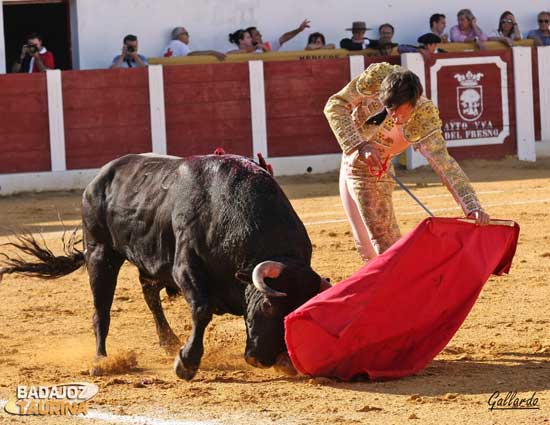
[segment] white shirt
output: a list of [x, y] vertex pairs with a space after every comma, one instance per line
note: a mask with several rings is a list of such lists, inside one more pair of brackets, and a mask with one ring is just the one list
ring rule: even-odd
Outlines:
[[188, 56], [191, 51], [188, 45], [179, 40], [172, 40], [164, 50], [162, 54], [163, 57], [169, 57]]
[[433, 31], [429, 31], [433, 34], [436, 35], [442, 39], [442, 43], [443, 42], [443, 38], [446, 37], [448, 41], [450, 39], [449, 34], [444, 32], [443, 34], [440, 34]]
[[[33, 71], [34, 66], [35, 58], [33, 55], [32, 57], [29, 64], [29, 69], [28, 73], [32, 73]], [[38, 53], [42, 55], [46, 53], [47, 51], [48, 50], [44, 47], [42, 47], [42, 48]]]
[[[495, 30], [493, 30], [489, 37], [502, 38], [506, 37], [502, 32], [497, 29]], [[521, 38], [521, 34], [519, 38], [516, 38], [513, 32], [512, 31], [512, 35], [508, 38], [510, 38], [513, 40], [520, 40]]]
[[[268, 42], [263, 44], [268, 44], [270, 47], [272, 52], [273, 51], [279, 51], [281, 47], [281, 45], [279, 42], [279, 38], [272, 40], [268, 40]], [[258, 48], [255, 52], [258, 53], [263, 53], [263, 49]]]

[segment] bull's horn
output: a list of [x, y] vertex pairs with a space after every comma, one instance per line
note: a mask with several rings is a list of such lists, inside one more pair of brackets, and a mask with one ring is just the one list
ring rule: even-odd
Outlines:
[[267, 296], [274, 297], [283, 297], [287, 295], [286, 293], [277, 291], [271, 288], [266, 284], [264, 280], [266, 277], [273, 278], [277, 278], [281, 274], [284, 264], [279, 262], [271, 261], [265, 261], [258, 264], [254, 269], [252, 275], [252, 280], [254, 285], [259, 291]]

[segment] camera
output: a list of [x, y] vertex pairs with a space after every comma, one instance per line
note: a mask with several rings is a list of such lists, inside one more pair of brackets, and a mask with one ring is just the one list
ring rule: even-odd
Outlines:
[[33, 55], [34, 55], [38, 52], [38, 48], [36, 45], [32, 44], [27, 44], [23, 46], [26, 48], [27, 48], [28, 54], [32, 56]]
[[127, 46], [127, 52], [132, 53], [134, 53], [136, 50], [137, 49], [133, 46]]

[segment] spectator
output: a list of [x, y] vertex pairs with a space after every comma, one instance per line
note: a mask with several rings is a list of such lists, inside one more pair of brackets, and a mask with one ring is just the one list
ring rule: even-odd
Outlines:
[[175, 27], [171, 33], [171, 41], [165, 49], [162, 55], [164, 57], [192, 56], [199, 55], [210, 55], [214, 56], [220, 61], [225, 59], [225, 54], [213, 50], [201, 51], [191, 51], [188, 46], [189, 42], [189, 32], [183, 27]]
[[372, 40], [370, 46], [368, 47], [376, 49], [376, 51], [368, 56], [374, 57], [379, 56], [389, 56], [393, 55], [398, 54], [398, 51], [394, 51], [394, 48], [399, 44], [391, 42], [394, 34], [394, 28], [390, 23], [385, 23], [380, 25], [378, 29], [379, 36], [379, 40]]
[[450, 36], [451, 42], [469, 42], [474, 41], [480, 50], [486, 49], [482, 42], [487, 40], [487, 37], [482, 30], [477, 24], [476, 18], [473, 14], [470, 9], [462, 9], [457, 13], [458, 24], [452, 27], [450, 31]]
[[391, 24], [387, 23], [381, 24], [378, 30], [379, 34], [379, 42], [380, 44], [384, 44], [387, 49], [388, 43], [392, 43], [392, 39], [394, 35], [394, 28]]
[[21, 50], [20, 57], [15, 62], [12, 67], [12, 72], [17, 73], [21, 72], [26, 73], [43, 72], [49, 69], [54, 69], [55, 65], [54, 60], [54, 56], [43, 44], [43, 39], [41, 35], [37, 33], [31, 33], [25, 39], [26, 41]]
[[246, 29], [251, 35], [253, 44], [256, 48], [259, 53], [264, 52], [276, 51], [280, 50], [282, 45], [287, 42], [306, 29], [310, 27], [310, 21], [306, 18], [296, 29], [286, 32], [277, 39], [265, 42], [262, 40], [262, 35], [256, 27], [250, 27]]
[[535, 45], [540, 46], [550, 46], [550, 12], [545, 11], [541, 11], [538, 15], [538, 22], [539, 28], [529, 31], [527, 38], [535, 40]]
[[505, 11], [500, 16], [498, 29], [491, 34], [488, 39], [492, 41], [499, 41], [505, 44], [509, 47], [512, 47], [513, 41], [522, 39], [521, 33], [515, 19], [513, 13], [509, 11]]
[[319, 32], [314, 32], [309, 35], [307, 43], [305, 50], [331, 49], [335, 48], [335, 44], [326, 44], [325, 38], [323, 34]]
[[238, 49], [232, 50], [227, 52], [227, 54], [240, 53], [251, 53], [256, 51], [256, 47], [253, 45], [252, 38], [249, 32], [243, 29], [239, 29], [233, 33], [229, 34], [229, 42], [238, 46]]
[[438, 45], [442, 42], [442, 38], [440, 38], [437, 34], [433, 33], [427, 33], [421, 36], [417, 40], [420, 46], [418, 46], [420, 53], [423, 53], [424, 57], [433, 55], [438, 52]]
[[390, 41], [380, 39], [378, 45], [376, 49], [376, 53], [370, 56], [382, 56], [382, 57], [395, 55], [399, 54], [398, 50], [393, 50], [399, 45], [396, 43], [394, 43]]
[[352, 38], [345, 38], [340, 41], [340, 47], [348, 50], [353, 51], [362, 50], [368, 48], [378, 48], [378, 41], [369, 39], [364, 36], [366, 31], [371, 30], [371, 28], [367, 28], [365, 21], [357, 21], [352, 23], [352, 27], [345, 30], [348, 31], [352, 31]]
[[417, 46], [409, 45], [399, 45], [398, 51], [400, 54], [404, 53], [417, 52], [421, 54], [426, 59], [432, 58], [435, 53], [442, 52], [446, 52], [438, 48], [438, 44], [443, 40], [437, 35], [432, 32], [421, 35], [417, 40], [418, 44]]
[[133, 68], [144, 67], [148, 65], [146, 57], [142, 55], [138, 54], [138, 40], [136, 36], [131, 34], [129, 34], [124, 37], [123, 41], [122, 54], [115, 56], [110, 67], [111, 68]]
[[449, 39], [448, 34], [444, 32], [446, 27], [446, 17], [444, 14], [436, 13], [431, 16], [429, 21], [430, 27], [431, 32], [439, 37], [443, 43], [448, 43]]

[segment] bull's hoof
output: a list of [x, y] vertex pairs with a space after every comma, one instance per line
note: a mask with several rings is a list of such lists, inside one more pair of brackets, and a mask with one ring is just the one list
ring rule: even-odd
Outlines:
[[101, 363], [105, 361], [107, 358], [106, 353], [105, 355], [101, 354], [97, 354], [94, 358], [92, 366], [89, 369], [89, 375], [92, 376], [98, 376], [102, 375], [103, 370], [101, 366]]
[[179, 355], [177, 355], [174, 364], [174, 368], [176, 375], [180, 378], [188, 381], [192, 380], [196, 373], [198, 369], [198, 365], [185, 365]]

